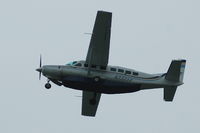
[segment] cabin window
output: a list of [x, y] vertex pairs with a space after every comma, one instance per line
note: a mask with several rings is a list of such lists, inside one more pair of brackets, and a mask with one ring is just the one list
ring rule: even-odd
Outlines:
[[131, 71], [127, 71], [126, 69], [125, 74], [131, 74]]
[[88, 67], [88, 64], [84, 64], [84, 67]]
[[123, 73], [124, 73], [124, 70], [122, 69], [118, 69], [118, 72]]
[[132, 74], [137, 76], [139, 74], [137, 72], [133, 72]]
[[80, 67], [83, 65], [81, 63], [77, 63], [77, 64], [74, 65]]
[[102, 70], [106, 70], [106, 66], [100, 66], [101, 71]]
[[110, 68], [111, 71], [116, 71], [116, 68]]
[[91, 68], [96, 68], [96, 65], [91, 65]]

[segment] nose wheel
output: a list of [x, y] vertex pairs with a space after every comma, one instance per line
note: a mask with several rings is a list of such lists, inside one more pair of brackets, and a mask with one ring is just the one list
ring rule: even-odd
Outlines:
[[48, 89], [52, 88], [51, 87], [51, 84], [49, 83], [50, 81], [48, 78], [46, 85], [45, 83], [45, 88]]
[[46, 89], [50, 89], [51, 88], [51, 84], [50, 83], [46, 83], [45, 86]]

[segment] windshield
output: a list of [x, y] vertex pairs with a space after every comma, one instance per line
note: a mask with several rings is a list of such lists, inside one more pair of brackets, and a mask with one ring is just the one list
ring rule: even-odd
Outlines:
[[70, 62], [65, 65], [68, 65], [73, 66], [78, 62], [76, 61], [72, 61], [74, 62]]

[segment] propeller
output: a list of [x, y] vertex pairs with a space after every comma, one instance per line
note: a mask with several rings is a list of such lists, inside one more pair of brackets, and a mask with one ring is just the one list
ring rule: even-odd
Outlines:
[[39, 68], [38, 68], [35, 70], [39, 72], [39, 81], [41, 78], [42, 66], [42, 56], [40, 54], [40, 61]]

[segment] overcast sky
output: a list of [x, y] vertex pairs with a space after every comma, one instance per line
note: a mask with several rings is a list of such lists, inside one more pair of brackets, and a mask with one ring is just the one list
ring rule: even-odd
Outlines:
[[[123, 133], [199, 133], [200, 129], [199, 125], [200, 121], [200, 104], [199, 71], [200, 65], [199, 61], [200, 37], [200, 2], [197, 0], [127, 0], [120, 1], [110, 0], [33, 0], [1, 0], [0, 5], [0, 61], [1, 67], [0, 72], [1, 76], [0, 97], [0, 133], [81, 133]], [[159, 73], [166, 72], [172, 59], [183, 58], [187, 60], [185, 75], [184, 80], [185, 84], [179, 87], [172, 103], [163, 102], [163, 89], [141, 91], [135, 93], [115, 95], [102, 95], [97, 114], [95, 118], [81, 116], [81, 98], [75, 96], [80, 96], [82, 91], [79, 91], [53, 85], [49, 91], [45, 89], [46, 78], [44, 76], [40, 82], [38, 79], [38, 73], [34, 70], [39, 67], [39, 55], [42, 54], [43, 58], [43, 64], [63, 64], [75, 60], [85, 60], [90, 39], [90, 35], [83, 34], [92, 32], [97, 10], [103, 10], [113, 12], [111, 43], [110, 56], [109, 64], [122, 66], [150, 73]]]

